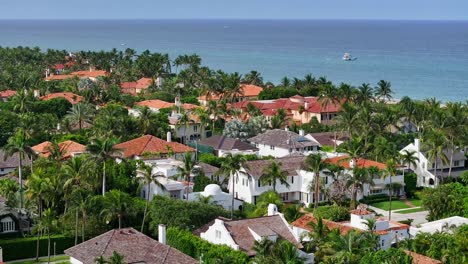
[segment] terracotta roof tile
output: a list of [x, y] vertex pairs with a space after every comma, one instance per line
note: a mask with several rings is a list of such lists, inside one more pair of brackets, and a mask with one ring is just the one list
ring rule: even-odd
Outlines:
[[136, 156], [141, 156], [147, 153], [155, 153], [166, 154], [171, 152], [178, 153], [192, 152], [195, 151], [194, 149], [182, 144], [175, 142], [168, 142], [164, 140], [158, 138], [151, 135], [144, 135], [144, 136], [125, 142], [115, 145], [114, 148], [122, 151], [123, 158], [130, 158]]
[[[70, 140], [68, 140], [57, 144], [63, 157], [63, 159], [67, 159], [71, 157], [74, 153], [82, 153], [86, 152], [86, 146]], [[43, 157], [49, 157], [51, 154], [52, 143], [48, 141], [46, 141], [32, 147], [33, 150], [39, 155]]]
[[198, 263], [198, 261], [167, 245], [162, 244], [155, 240], [139, 232], [132, 228], [125, 228], [123, 229], [115, 229], [70, 248], [65, 250], [65, 254], [84, 263], [95, 263], [95, 258], [102, 256], [108, 258], [112, 255], [114, 251], [124, 256], [125, 263], [140, 263], [179, 264], [193, 264]]
[[429, 257], [419, 254], [418, 253], [406, 250], [404, 250], [406, 254], [412, 257], [413, 259], [413, 264], [438, 264], [442, 263], [441, 261], [433, 259]]
[[[365, 168], [376, 167], [382, 170], [386, 169], [386, 165], [382, 163], [370, 160], [360, 158], [358, 159], [357, 159], [356, 163], [359, 168]], [[349, 157], [347, 156], [337, 156], [339, 157], [329, 158], [324, 161], [326, 162], [342, 166], [347, 169], [350, 169], [349, 161]]]
[[[145, 106], [150, 108], [159, 109], [171, 108], [172, 107], [176, 104], [172, 103], [171, 103], [157, 99], [153, 100], [147, 100], [135, 103], [135, 105], [140, 106]], [[199, 107], [199, 106], [191, 104], [185, 103], [181, 105], [182, 108], [186, 110], [191, 110], [196, 108]]]
[[[317, 223], [317, 220], [312, 214], [308, 213], [291, 223], [292, 226], [295, 226], [303, 229], [308, 231], [312, 231], [313, 229], [311, 225], [310, 226], [310, 222]], [[327, 226], [329, 230], [335, 229], [339, 229], [342, 236], [354, 229], [352, 227], [335, 222], [329, 220], [323, 219], [323, 224]]]
[[82, 96], [69, 92], [61, 92], [57, 93], [53, 93], [40, 97], [41, 100], [50, 100], [56, 98], [63, 98], [70, 102], [72, 104], [76, 104], [82, 100], [83, 98]]
[[17, 92], [13, 90], [7, 90], [3, 91], [0, 91], [0, 98], [8, 98], [13, 96], [17, 94]]

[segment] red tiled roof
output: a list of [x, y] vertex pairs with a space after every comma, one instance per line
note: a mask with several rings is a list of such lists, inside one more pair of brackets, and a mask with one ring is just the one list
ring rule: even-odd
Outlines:
[[[312, 226], [311, 228], [310, 222], [317, 223], [317, 219], [311, 214], [307, 213], [295, 221], [290, 224], [308, 231], [312, 231]], [[339, 229], [342, 236], [354, 229], [350, 226], [342, 225], [339, 223], [324, 219], [323, 220], [323, 224], [327, 226], [329, 230], [335, 229]]]
[[[263, 90], [263, 88], [259, 86], [247, 84], [241, 84], [240, 87], [240, 92], [239, 96], [244, 97], [248, 97], [253, 98], [258, 97], [258, 96]], [[223, 95], [221, 92], [221, 94], [209, 93], [211, 94], [204, 95], [197, 97], [197, 99], [202, 100], [217, 100], [221, 99]]]
[[[68, 140], [58, 144], [59, 149], [62, 154], [62, 158], [65, 159], [70, 158], [73, 153], [84, 153], [86, 150], [86, 146], [70, 140]], [[33, 150], [41, 156], [44, 157], [49, 157], [51, 154], [52, 143], [48, 141], [46, 141], [32, 147]]]
[[120, 85], [121, 88], [124, 89], [135, 89], [137, 84], [137, 82], [122, 82]]
[[132, 228], [125, 228], [121, 229], [115, 229], [107, 232], [68, 249], [64, 251], [65, 254], [83, 263], [95, 263], [95, 258], [102, 256], [108, 259], [115, 251], [122, 255], [126, 263], [147, 263], [170, 264], [193, 264], [198, 263], [198, 261], [171, 247], [158, 242]]
[[108, 74], [106, 71], [102, 70], [95, 70], [91, 71], [78, 71], [70, 73], [70, 75], [75, 76], [83, 77], [94, 78], [102, 76], [107, 76]]
[[114, 148], [122, 151], [123, 158], [130, 158], [136, 156], [141, 156], [147, 153], [155, 153], [166, 154], [171, 152], [178, 153], [192, 152], [195, 151], [194, 149], [182, 144], [175, 142], [168, 142], [164, 140], [158, 138], [151, 135], [144, 135], [144, 136], [125, 142], [115, 145]]
[[63, 98], [70, 102], [72, 104], [76, 104], [82, 100], [83, 98], [82, 96], [69, 92], [62, 92], [58, 93], [53, 93], [40, 97], [41, 100], [50, 100], [56, 98]]
[[153, 80], [152, 78], [143, 78], [139, 79], [136, 83], [136, 87], [134, 88], [139, 89], [146, 89], [152, 84]]
[[63, 64], [55, 64], [54, 67], [56, 70], [63, 70], [65, 67], [65, 65]]
[[368, 215], [373, 214], [373, 213], [364, 209], [355, 209], [350, 211], [351, 214], [360, 215]]
[[17, 94], [17, 92], [13, 90], [7, 90], [3, 91], [0, 91], [0, 98], [8, 98], [13, 96]]
[[[382, 170], [386, 169], [386, 165], [382, 163], [370, 160], [360, 158], [356, 160], [356, 163], [359, 168], [365, 168], [376, 167]], [[347, 169], [351, 169], [349, 165], [350, 161], [348, 156], [337, 156], [339, 157], [329, 158], [325, 159], [325, 162], [342, 166]]]
[[413, 258], [413, 264], [438, 264], [442, 263], [441, 261], [433, 259], [429, 257], [419, 254], [418, 253], [406, 250], [404, 250], [405, 253]]
[[[174, 103], [171, 103], [164, 101], [156, 99], [154, 100], [147, 100], [135, 103], [135, 105], [140, 106], [146, 106], [150, 108], [159, 109], [170, 108], [174, 106]], [[185, 103], [181, 105], [182, 108], [186, 110], [191, 110], [196, 108], [199, 107], [199, 106], [191, 104]]]

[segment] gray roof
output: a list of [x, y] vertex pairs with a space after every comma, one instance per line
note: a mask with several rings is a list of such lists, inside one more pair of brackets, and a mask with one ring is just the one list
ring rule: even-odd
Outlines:
[[258, 150], [257, 148], [249, 144], [238, 139], [235, 139], [220, 135], [215, 135], [213, 136], [199, 141], [198, 144], [212, 147], [216, 150], [235, 150], [233, 149], [242, 150]]
[[155, 240], [139, 232], [132, 228], [125, 228], [123, 229], [114, 229], [75, 246], [65, 250], [65, 254], [78, 260], [84, 263], [95, 263], [95, 258], [102, 256], [108, 259], [115, 251], [123, 255], [126, 263], [150, 263], [173, 264], [198, 263], [195, 259], [167, 245], [162, 244]]
[[[20, 154], [16, 153], [9, 157], [5, 159], [5, 152], [2, 150], [0, 150], [0, 168], [14, 168], [19, 166], [19, 155]], [[31, 162], [29, 157], [26, 156], [22, 161], [23, 166], [24, 165], [28, 165]]]
[[206, 163], [201, 162], [197, 164], [201, 169], [204, 173], [206, 175], [212, 174], [216, 173], [219, 169], [219, 168]]
[[[451, 177], [456, 178], [457, 178], [462, 175], [465, 171], [468, 171], [468, 168], [466, 167], [459, 167], [457, 168], [452, 168], [451, 175]], [[440, 176], [447, 179], [449, 170], [448, 168], [441, 170], [439, 168], [437, 171], [437, 176]], [[431, 169], [428, 171], [434, 175], [435, 175], [435, 170], [433, 169]]]
[[247, 164], [248, 168], [246, 170], [247, 173], [256, 180], [260, 178], [263, 172], [264, 168], [268, 167], [273, 161], [281, 163], [282, 170], [287, 172], [289, 176], [297, 176], [297, 170], [300, 170], [304, 163], [306, 157], [301, 155], [302, 156], [295, 156], [279, 158], [271, 160], [262, 160], [248, 161]]
[[[311, 133], [307, 134], [309, 135], [315, 139], [320, 145], [325, 146], [334, 146], [335, 132], [321, 132], [319, 133]], [[336, 139], [341, 141], [345, 141], [349, 139], [350, 138], [346, 136], [341, 134], [340, 132], [336, 132]]]
[[258, 135], [249, 139], [250, 142], [255, 143], [262, 144], [289, 149], [290, 148], [300, 148], [312, 146], [319, 146], [319, 144], [309, 139], [294, 132], [278, 129], [269, 130], [264, 133]]

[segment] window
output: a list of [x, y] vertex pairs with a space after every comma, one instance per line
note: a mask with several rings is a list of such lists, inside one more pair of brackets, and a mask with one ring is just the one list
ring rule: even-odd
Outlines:
[[423, 162], [422, 164], [422, 168], [425, 169], [426, 167], [426, 163]]
[[242, 181], [242, 186], [244, 186], [245, 182], [243, 178]]
[[384, 247], [384, 240], [382, 240], [381, 243], [382, 247]]
[[294, 181], [294, 176], [291, 176], [291, 182], [293, 185]]
[[371, 189], [370, 192], [370, 194], [378, 194], [382, 193], [382, 189]]
[[325, 176], [325, 184], [328, 184], [328, 176]]
[[235, 177], [236, 181], [236, 185], [237, 183], [238, 185], [239, 177]]
[[271, 145], [270, 144], [270, 149], [273, 150], [275, 150], [275, 146]]
[[431, 167], [434, 169], [435, 167], [435, 163], [436, 162], [432, 163]]
[[2, 221], [3, 232], [14, 231], [15, 229], [15, 224], [12, 220], [8, 220], [8, 217], [6, 221], [5, 219], [3, 223]]
[[198, 126], [196, 125], [194, 125], [193, 130], [195, 132], [199, 131], [198, 130]]
[[221, 239], [221, 231], [217, 230], [215, 230], [215, 235], [217, 239]]
[[284, 201], [288, 201], [288, 193], [281, 193], [282, 200]]
[[259, 179], [257, 182], [258, 187], [261, 187], [261, 183]]
[[457, 167], [460, 166], [460, 161], [458, 160], [456, 161], [454, 161], [454, 165], [452, 165]]

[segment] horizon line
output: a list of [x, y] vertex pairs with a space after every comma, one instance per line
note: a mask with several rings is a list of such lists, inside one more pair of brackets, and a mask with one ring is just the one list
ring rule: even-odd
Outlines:
[[245, 21], [411, 21], [418, 22], [416, 21], [427, 22], [464, 22], [468, 21], [468, 19], [413, 19], [403, 18], [399, 19], [393, 18], [329, 18], [0, 18], [0, 21], [36, 21], [40, 20], [47, 21], [149, 21], [151, 20], [156, 21], [169, 20], [190, 21], [197, 20], [201, 21], [218, 20]]

